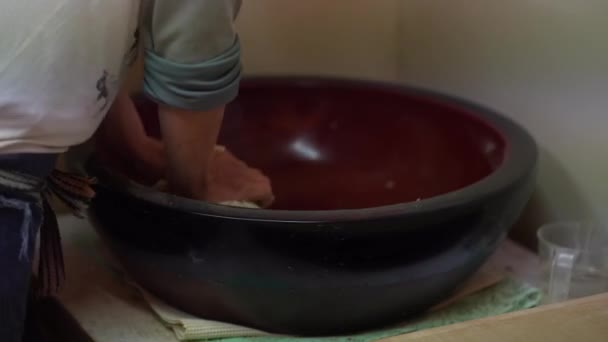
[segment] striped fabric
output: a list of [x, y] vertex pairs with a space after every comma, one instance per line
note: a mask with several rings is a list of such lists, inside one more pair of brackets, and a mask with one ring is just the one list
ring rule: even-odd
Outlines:
[[30, 224], [32, 217], [32, 205], [42, 206], [44, 214], [40, 229], [40, 254], [37, 278], [35, 284], [37, 294], [41, 296], [50, 296], [57, 292], [65, 279], [65, 275], [62, 250], [58, 224], [54, 213], [49, 203], [49, 199], [54, 196], [67, 206], [75, 216], [84, 217], [87, 208], [95, 194], [91, 186], [95, 179], [66, 173], [55, 169], [45, 180], [29, 175], [17, 172], [0, 170], [0, 193], [9, 194], [13, 193], [25, 196], [29, 200], [21, 200], [17, 198], [0, 197], [0, 206], [17, 209], [23, 211], [23, 218], [20, 232], [22, 241], [19, 258], [26, 258], [30, 255], [29, 246], [31, 229]]

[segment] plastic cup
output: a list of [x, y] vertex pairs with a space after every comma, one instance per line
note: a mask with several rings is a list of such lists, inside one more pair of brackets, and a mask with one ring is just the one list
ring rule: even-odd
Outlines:
[[608, 291], [608, 228], [594, 223], [574, 222], [559, 222], [542, 226], [538, 231], [539, 249], [543, 273], [543, 289], [545, 293], [545, 302], [553, 303], [575, 298], [583, 297]]

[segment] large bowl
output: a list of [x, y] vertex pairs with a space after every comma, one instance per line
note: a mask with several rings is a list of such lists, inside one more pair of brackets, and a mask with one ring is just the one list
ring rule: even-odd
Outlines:
[[[247, 325], [274, 332], [303, 335], [326, 335], [352, 332], [397, 323], [442, 301], [480, 267], [517, 219], [533, 188], [537, 149], [533, 140], [520, 126], [492, 111], [469, 102], [432, 92], [402, 86], [345, 80], [285, 77], [244, 80], [239, 99], [229, 106], [220, 140], [235, 154], [270, 176], [277, 199], [273, 208], [260, 210], [227, 207], [175, 197], [137, 184], [93, 160], [88, 169], [99, 178], [98, 194], [91, 208], [92, 221], [131, 275], [144, 288], [177, 308], [205, 318]], [[150, 134], [158, 134], [155, 105], [141, 98], [137, 101]]]

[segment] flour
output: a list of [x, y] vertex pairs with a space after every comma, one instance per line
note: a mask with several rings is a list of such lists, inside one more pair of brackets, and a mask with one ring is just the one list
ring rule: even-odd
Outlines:
[[[261, 209], [261, 207], [255, 203], [247, 201], [223, 201], [225, 202], [215, 203], [217, 204], [226, 206], [244, 208], [257, 209]], [[155, 184], [153, 188], [156, 190], [163, 192], [168, 192], [168, 183], [165, 179], [161, 179]]]

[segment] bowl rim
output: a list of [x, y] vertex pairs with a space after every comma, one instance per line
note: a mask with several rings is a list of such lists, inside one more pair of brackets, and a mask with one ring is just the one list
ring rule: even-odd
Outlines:
[[288, 82], [293, 86], [309, 86], [365, 87], [380, 91], [413, 95], [463, 110], [463, 114], [472, 113], [471, 118], [480, 120], [498, 133], [505, 143], [505, 155], [503, 161], [493, 172], [477, 181], [462, 188], [417, 201], [357, 209], [317, 210], [290, 210], [256, 209], [233, 207], [185, 198], [155, 190], [128, 179], [102, 166], [92, 157], [87, 163], [86, 169], [101, 181], [97, 185], [109, 186], [113, 190], [147, 203], [190, 214], [234, 220], [303, 223], [345, 222], [360, 221], [419, 215], [481, 202], [510, 189], [523, 180], [535, 169], [538, 157], [538, 147], [532, 136], [521, 126], [514, 121], [489, 108], [465, 99], [425, 88], [397, 83], [344, 78], [309, 76], [287, 76], [255, 76], [244, 79], [242, 84], [270, 85]]

